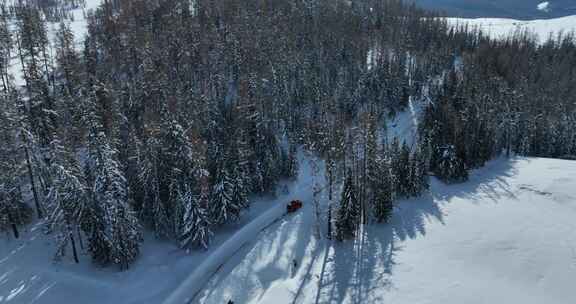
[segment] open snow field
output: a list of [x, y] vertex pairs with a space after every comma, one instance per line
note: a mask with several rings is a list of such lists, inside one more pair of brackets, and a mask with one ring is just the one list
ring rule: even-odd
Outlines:
[[471, 175], [470, 181], [464, 184], [448, 186], [433, 179], [430, 193], [422, 198], [400, 201], [390, 226], [374, 224], [367, 227], [359, 239], [341, 244], [314, 237], [313, 212], [309, 204], [298, 214], [285, 218], [257, 236], [255, 241], [236, 254], [208, 283], [203, 291], [194, 299], [194, 303], [219, 304], [232, 299], [237, 303], [445, 303], [551, 303], [566, 304], [573, 303], [576, 298], [573, 282], [576, 274], [576, 161], [529, 158], [496, 159]]
[[450, 24], [458, 25], [467, 24], [471, 26], [478, 27], [489, 34], [494, 38], [503, 38], [515, 32], [526, 30], [537, 35], [539, 41], [543, 42], [552, 34], [556, 35], [561, 32], [567, 33], [568, 32], [576, 31], [576, 15], [570, 16], [553, 19], [523, 21], [511, 19], [499, 18], [480, 18], [476, 19], [456, 18], [446, 18]]

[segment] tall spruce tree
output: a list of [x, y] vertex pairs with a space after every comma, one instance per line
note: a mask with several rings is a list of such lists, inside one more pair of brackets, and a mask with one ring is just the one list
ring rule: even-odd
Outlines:
[[203, 192], [197, 195], [193, 193], [190, 186], [185, 186], [185, 188], [179, 191], [178, 199], [183, 209], [182, 215], [181, 226], [179, 229], [179, 243], [182, 248], [190, 249], [199, 247], [204, 249], [208, 248], [211, 239], [213, 234], [211, 230], [211, 224], [208, 211], [205, 206], [202, 206], [202, 201], [207, 199], [203, 197]]
[[342, 241], [346, 239], [352, 238], [356, 235], [358, 227], [359, 227], [361, 218], [361, 207], [358, 199], [358, 195], [356, 187], [354, 184], [354, 178], [351, 171], [349, 171], [343, 186], [340, 203], [337, 213], [336, 224], [335, 222], [336, 230], [336, 235], [338, 240]]
[[45, 203], [47, 211], [46, 223], [48, 228], [48, 231], [56, 235], [57, 243], [56, 258], [59, 259], [66, 255], [66, 249], [70, 244], [75, 262], [79, 264], [79, 258], [77, 246], [77, 241], [81, 241], [81, 226], [83, 222], [87, 207], [86, 203], [90, 200], [88, 193], [87, 184], [82, 171], [73, 156], [56, 140], [51, 143], [50, 152], [51, 152], [49, 166], [47, 169], [49, 176], [49, 188]]

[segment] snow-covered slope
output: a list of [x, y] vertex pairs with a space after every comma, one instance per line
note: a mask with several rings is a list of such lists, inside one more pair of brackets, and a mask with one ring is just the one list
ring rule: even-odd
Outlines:
[[194, 303], [221, 304], [231, 299], [238, 303], [393, 303], [397, 304], [432, 303], [552, 303], [565, 304], [572, 303], [576, 295], [572, 284], [576, 273], [576, 162], [550, 159], [520, 158], [511, 160], [498, 159], [472, 174], [470, 182], [459, 185], [447, 186], [434, 180], [430, 194], [418, 199], [399, 202], [391, 225], [368, 225], [360, 239], [342, 244], [312, 237], [313, 223], [310, 208], [273, 226], [256, 237], [258, 240], [246, 247], [224, 266], [195, 299]]
[[501, 38], [506, 36], [519, 30], [528, 30], [536, 34], [541, 41], [547, 39], [551, 33], [556, 34], [560, 32], [571, 32], [576, 30], [576, 15], [559, 18], [543, 20], [519, 21], [521, 20], [494, 18], [480, 18], [476, 19], [454, 18], [447, 18], [450, 24], [460, 25], [466, 23], [470, 25], [478, 27], [487, 32], [494, 38]]

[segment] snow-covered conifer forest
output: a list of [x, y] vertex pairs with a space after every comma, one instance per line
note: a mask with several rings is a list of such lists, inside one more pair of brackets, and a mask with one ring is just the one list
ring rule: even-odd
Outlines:
[[[478, 209], [477, 213], [440, 206], [464, 198], [499, 202], [523, 221], [549, 219], [543, 231], [528, 228], [514, 234], [512, 243], [542, 232], [532, 246], [560, 246], [542, 241], [556, 224], [566, 231], [561, 242], [571, 257], [560, 258], [567, 270], [552, 273], [566, 279], [576, 272], [576, 235], [562, 214], [576, 215], [576, 164], [576, 36], [569, 30], [544, 36], [514, 24], [514, 31], [495, 37], [488, 27], [447, 19], [399, 0], [91, 0], [3, 1], [0, 9], [0, 303], [168, 303], [267, 303], [278, 298], [286, 303], [382, 303], [383, 299], [404, 303], [448, 303], [452, 281], [430, 283], [440, 296], [431, 291], [412, 298], [396, 294], [385, 282], [392, 281], [396, 243], [426, 235], [427, 217], [444, 224], [444, 212], [464, 215], [463, 225], [444, 229], [470, 237], [470, 243], [492, 233], [465, 229], [472, 219], [490, 226], [490, 216], [506, 218], [491, 208]], [[547, 280], [549, 267], [534, 275], [543, 285], [534, 303], [571, 303], [570, 288]], [[483, 288], [477, 286], [455, 296], [456, 303], [496, 303], [498, 298], [466, 298], [463, 294]], [[503, 291], [509, 304], [533, 285], [527, 284]], [[303, 200], [303, 208], [293, 214], [284, 214], [291, 199]], [[420, 249], [421, 258], [437, 255], [441, 243]], [[282, 264], [257, 272], [250, 260]], [[433, 267], [423, 265], [419, 277], [433, 278]], [[537, 207], [538, 201], [530, 193], [554, 206]], [[249, 285], [255, 273], [264, 283]], [[468, 245], [451, 235], [448, 239], [464, 247]], [[259, 239], [270, 240], [271, 247], [262, 248]], [[543, 187], [555, 179], [555, 191]], [[525, 198], [526, 206], [516, 202], [516, 196]], [[485, 245], [486, 252], [498, 247]]]

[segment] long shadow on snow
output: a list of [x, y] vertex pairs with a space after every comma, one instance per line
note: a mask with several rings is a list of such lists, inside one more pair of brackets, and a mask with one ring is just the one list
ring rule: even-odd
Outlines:
[[402, 249], [402, 241], [426, 235], [426, 225], [431, 221], [438, 221], [444, 224], [444, 214], [442, 210], [442, 204], [447, 202], [453, 198], [464, 198], [472, 202], [477, 203], [488, 201], [496, 202], [502, 197], [514, 197], [514, 193], [510, 189], [507, 179], [514, 176], [517, 172], [513, 166], [519, 159], [511, 160], [497, 160], [490, 163], [484, 168], [472, 173], [470, 179], [467, 183], [456, 185], [446, 185], [433, 178], [430, 192], [418, 198], [400, 201], [389, 224], [375, 224], [367, 225], [357, 239], [341, 243], [335, 242], [328, 243], [323, 260], [315, 303], [383, 303], [381, 296], [382, 292], [374, 292], [389, 289], [393, 286], [393, 269], [395, 265], [395, 257]]
[[[300, 303], [302, 291], [313, 281], [314, 264], [321, 262], [320, 273], [315, 277], [318, 281], [315, 303], [380, 303], [384, 301], [376, 291], [390, 289], [393, 284], [393, 269], [395, 265], [395, 257], [402, 249], [402, 241], [426, 235], [426, 224], [432, 221], [444, 222], [443, 204], [454, 198], [462, 198], [475, 203], [490, 201], [497, 202], [502, 196], [511, 197], [515, 196], [506, 180], [515, 175], [514, 163], [520, 159], [493, 161], [484, 168], [472, 173], [470, 179], [467, 183], [455, 185], [446, 185], [433, 178], [431, 182], [431, 191], [418, 198], [400, 201], [389, 224], [373, 224], [366, 226], [357, 239], [342, 243], [334, 242], [317, 243], [310, 253], [315, 256], [305, 265], [301, 265], [304, 272], [301, 283], [293, 293], [293, 303]], [[301, 262], [312, 241], [312, 227], [302, 217], [311, 216], [311, 206], [307, 206], [291, 220], [285, 219], [255, 237], [259, 240], [247, 244], [233, 259], [240, 262], [225, 265], [221, 271], [223, 275], [217, 275], [207, 285], [199, 299], [212, 299], [215, 291], [222, 292], [217, 286], [226, 283], [225, 293], [239, 303], [247, 303], [251, 300], [260, 300], [263, 294], [255, 295], [249, 291], [257, 292], [269, 290], [272, 280], [288, 280], [291, 276], [289, 267], [291, 258]], [[254, 270], [263, 272], [256, 275], [257, 282], [243, 280], [244, 276], [248, 277]], [[236, 272], [234, 276], [226, 275], [232, 271]]]
[[[233, 257], [231, 262], [226, 263], [220, 270], [206, 285], [201, 293], [196, 297], [192, 303], [202, 303], [207, 300], [207, 304], [223, 297], [229, 297], [238, 303], [249, 303], [253, 298], [260, 287], [264, 292], [270, 288], [270, 284], [279, 279], [289, 279], [291, 272], [290, 266], [292, 259], [301, 261], [312, 238], [309, 227], [302, 225], [304, 216], [311, 216], [311, 206], [306, 206], [300, 213], [282, 219], [255, 237], [254, 241], [248, 243]], [[247, 280], [255, 269], [256, 271], [255, 281]], [[214, 293], [224, 291], [225, 294], [218, 295]], [[226, 284], [224, 290], [217, 287]], [[255, 297], [260, 301], [261, 294]]]

